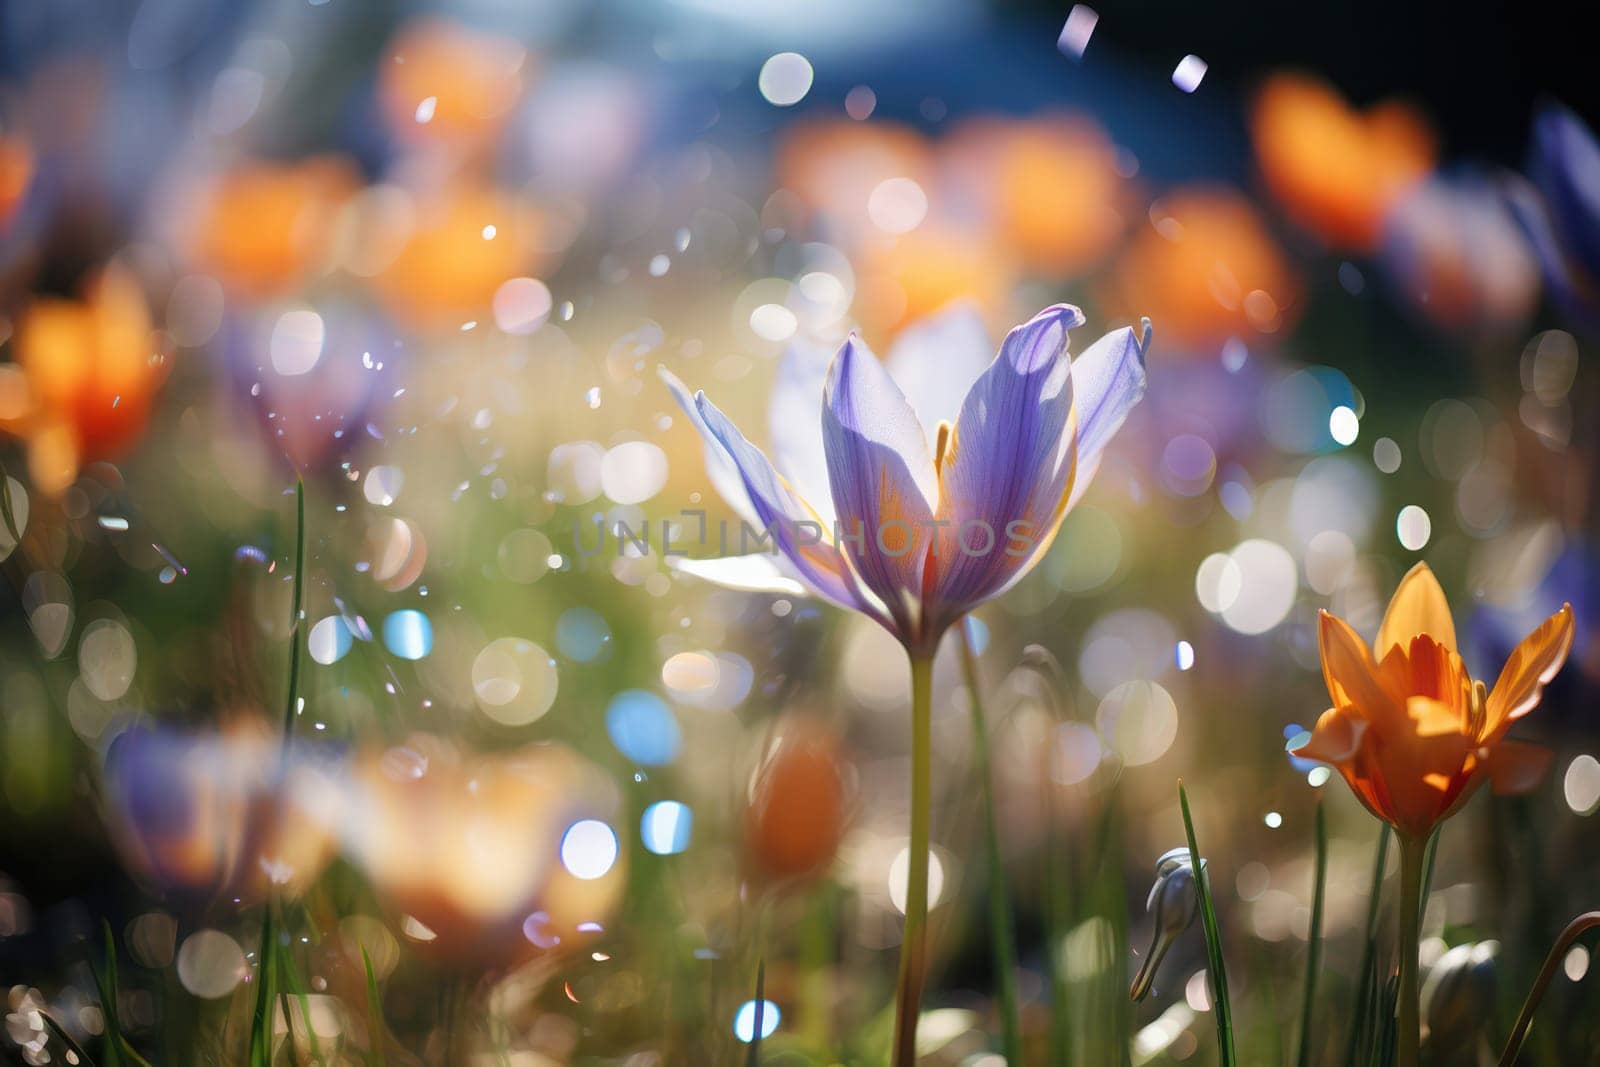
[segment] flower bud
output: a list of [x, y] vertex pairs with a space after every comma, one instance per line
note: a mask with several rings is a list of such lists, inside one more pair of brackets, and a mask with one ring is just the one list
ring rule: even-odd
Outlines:
[[1152, 941], [1143, 963], [1130, 988], [1130, 998], [1140, 1002], [1150, 993], [1156, 972], [1165, 955], [1177, 938], [1192, 925], [1198, 914], [1198, 894], [1195, 882], [1195, 875], [1188, 848], [1180, 847], [1168, 851], [1159, 858], [1156, 867], [1156, 878], [1147, 900], [1147, 912], [1153, 919]]
[[1498, 942], [1491, 940], [1460, 945], [1446, 951], [1430, 968], [1420, 994], [1422, 1016], [1425, 1024], [1425, 1043], [1433, 1060], [1439, 1063], [1471, 1062], [1484, 1022], [1492, 1016], [1495, 1001]]
[[745, 815], [746, 860], [751, 874], [768, 883], [806, 881], [820, 874], [833, 862], [848, 821], [850, 803], [849, 772], [835, 735], [828, 727], [800, 715], [784, 721], [777, 729], [751, 781]]

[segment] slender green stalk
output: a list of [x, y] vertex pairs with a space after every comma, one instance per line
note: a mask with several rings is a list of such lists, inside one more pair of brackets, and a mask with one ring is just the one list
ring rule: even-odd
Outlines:
[[1312, 1060], [1312, 1039], [1316, 984], [1321, 965], [1322, 933], [1328, 857], [1328, 848], [1324, 804], [1319, 800], [1315, 816], [1315, 883], [1308, 941], [1307, 963], [1304, 983], [1298, 1058], [1298, 1067], [1310, 1067]]
[[916, 1056], [916, 1032], [927, 961], [926, 928], [930, 836], [929, 815], [931, 800], [931, 748], [932, 654], [914, 654], [910, 655], [912, 698], [912, 785], [908, 871], [903, 932], [898, 976], [893, 1047], [893, 1067], [913, 1067]]
[[1370, 886], [1362, 959], [1359, 970], [1359, 984], [1355, 1002], [1356, 1018], [1351, 1028], [1345, 1060], [1347, 1067], [1356, 1067], [1365, 1037], [1372, 1036], [1375, 1040], [1379, 1027], [1374, 1024], [1374, 1009], [1378, 991], [1375, 979], [1377, 926], [1381, 912], [1381, 894], [1388, 849], [1392, 831], [1387, 823], [1382, 823]]
[[[1076, 1059], [1072, 1042], [1066, 964], [1066, 939], [1070, 931], [1071, 917], [1076, 910], [1068, 852], [1070, 845], [1059, 833], [1059, 815], [1054, 784], [1047, 782], [1044, 792], [1046, 844], [1044, 859], [1045, 917], [1050, 1005], [1048, 1043], [1049, 1063], [1065, 1067], [1073, 1067]], [[1061, 668], [1054, 656], [1041, 646], [1031, 645], [1024, 648], [1022, 665], [1036, 676], [1050, 708], [1052, 720], [1058, 723], [1065, 719], [1060, 692]]]
[[293, 583], [291, 624], [289, 633], [290, 645], [288, 682], [282, 734], [282, 751], [286, 756], [292, 743], [297, 712], [301, 644], [300, 633], [303, 604], [306, 529], [305, 514], [305, 488], [303, 478], [296, 481], [296, 538]]
[[95, 1062], [72, 1038], [59, 1023], [45, 1011], [39, 1009], [37, 1013], [55, 1039], [65, 1046], [70, 1053], [76, 1057], [76, 1063], [89, 1067], [96, 1067]]
[[1512, 1067], [1530, 1030], [1534, 1015], [1548, 987], [1575, 941], [1587, 931], [1600, 926], [1600, 910], [1578, 915], [1563, 931], [1553, 945], [1520, 1011], [1511, 1035], [1499, 1060], [1499, 1067]]
[[1424, 854], [1423, 865], [1418, 900], [1418, 921], [1419, 925], [1426, 916], [1426, 907], [1430, 892], [1435, 866], [1439, 837], [1442, 830], [1441, 825], [1429, 836]]
[[276, 1004], [276, 988], [279, 969], [277, 965], [277, 938], [274, 921], [275, 905], [270, 899], [263, 909], [262, 927], [257, 964], [257, 983], [256, 996], [249, 1038], [249, 1064], [253, 1067], [272, 1067], [271, 1031], [272, 1013]]
[[386, 1067], [385, 1045], [387, 1038], [381, 999], [370, 957], [363, 945], [361, 951], [366, 983], [367, 1006], [371, 1036], [371, 1050], [368, 1062], [374, 1067]]
[[1422, 885], [1426, 839], [1402, 833], [1399, 837], [1401, 856], [1401, 890], [1399, 946], [1399, 984], [1397, 1010], [1396, 1063], [1399, 1067], [1417, 1067], [1420, 1053], [1419, 983], [1418, 978]]
[[[1067, 880], [1069, 875], [1061, 853], [1066, 846], [1058, 837], [1054, 802], [1051, 798], [1047, 803], [1047, 850], [1045, 858], [1046, 926], [1048, 939], [1047, 952], [1051, 1006], [1049, 1033], [1050, 1062], [1067, 1067], [1073, 1067], [1074, 1059], [1069, 1022], [1070, 1005], [1067, 990], [1065, 941], [1069, 931], [1072, 904], [1066, 898], [1069, 891]], [[1046, 787], [1047, 798], [1054, 790]]]
[[1181, 808], [1191, 860], [1196, 874], [1195, 880], [1208, 956], [1208, 967], [1214, 1000], [1213, 1009], [1217, 1030], [1220, 1067], [1234, 1067], [1236, 1061], [1228, 988], [1219, 927], [1214, 910], [1209, 885], [1209, 872], [1198, 846], [1186, 792], [1180, 779], [1178, 788]]
[[118, 970], [114, 935], [108, 921], [103, 920], [102, 927], [105, 956], [104, 971], [91, 968], [101, 1001], [104, 1023], [102, 1057], [105, 1067], [150, 1067], [149, 1063], [132, 1048], [120, 1026]]
[[1002, 1027], [1002, 1051], [1008, 1064], [1023, 1063], [1019, 1001], [1016, 979], [1015, 930], [1007, 878], [1002, 862], [989, 742], [977, 661], [967, 624], [964, 619], [959, 626], [959, 643], [964, 679], [968, 691], [974, 740], [974, 754], [984, 812], [987, 862], [990, 938], [997, 984]]
[[758, 1067], [760, 1060], [760, 1050], [763, 1037], [763, 1018], [765, 1009], [764, 988], [765, 963], [764, 956], [759, 960], [757, 970], [751, 1038], [746, 1057], [746, 1067]]

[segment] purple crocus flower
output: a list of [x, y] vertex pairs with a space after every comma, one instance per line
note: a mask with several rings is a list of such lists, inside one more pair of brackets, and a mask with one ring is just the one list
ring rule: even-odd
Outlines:
[[1507, 195], [1537, 254], [1553, 295], [1566, 312], [1592, 330], [1600, 330], [1600, 144], [1583, 120], [1565, 107], [1550, 103], [1535, 117], [1529, 170], [1533, 183], [1512, 178], [1507, 187]]
[[[665, 369], [661, 374], [705, 440], [711, 480], [748, 525], [769, 535], [775, 551], [686, 564], [681, 569], [732, 585], [789, 592], [807, 591], [870, 616], [891, 631], [915, 654], [930, 654], [947, 628], [976, 606], [1010, 588], [1044, 555], [1065, 514], [1088, 487], [1107, 445], [1145, 389], [1144, 354], [1150, 337], [1127, 327], [1105, 335], [1075, 360], [1067, 356], [1068, 330], [1085, 322], [1078, 308], [1063, 304], [1047, 308], [1010, 332], [993, 359], [981, 324], [970, 310], [960, 306], [905, 332], [886, 366], [852, 333], [820, 375], [821, 361], [806, 344], [792, 347], [780, 369], [771, 420], [776, 466], [701, 392], [693, 395]], [[807, 415], [820, 404], [820, 423]]]

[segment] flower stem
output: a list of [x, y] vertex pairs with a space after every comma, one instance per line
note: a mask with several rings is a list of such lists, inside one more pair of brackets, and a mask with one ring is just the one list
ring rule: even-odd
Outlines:
[[1418, 1067], [1420, 1049], [1419, 985], [1418, 981], [1422, 878], [1427, 838], [1403, 833], [1398, 833], [1401, 856], [1401, 894], [1399, 924], [1399, 983], [1397, 1012], [1396, 1067]]
[[1532, 1024], [1533, 1017], [1557, 969], [1561, 967], [1573, 943], [1585, 932], [1600, 925], [1600, 910], [1579, 915], [1565, 928], [1552, 947], [1520, 1011], [1510, 1038], [1499, 1060], [1500, 1067], [1511, 1067], [1515, 1062]]
[[916, 1054], [916, 1033], [920, 1002], [926, 971], [926, 935], [929, 847], [929, 814], [931, 798], [931, 722], [932, 654], [912, 654], [910, 659], [912, 691], [912, 786], [908, 870], [903, 933], [897, 987], [893, 1052], [893, 1067], [912, 1067]]
[[988, 883], [990, 933], [1002, 1026], [1002, 1051], [1008, 1064], [1023, 1064], [1019, 1003], [1015, 970], [1014, 924], [1006, 876], [1002, 861], [988, 735], [977, 662], [966, 619], [959, 624], [959, 643], [964, 679], [968, 693], [974, 737], [974, 752], [984, 810]]
[[290, 632], [290, 653], [287, 691], [282, 734], [282, 752], [286, 757], [291, 746], [297, 712], [297, 695], [300, 664], [300, 631], [303, 606], [303, 587], [306, 531], [305, 514], [305, 489], [303, 479], [296, 479], [296, 538]]

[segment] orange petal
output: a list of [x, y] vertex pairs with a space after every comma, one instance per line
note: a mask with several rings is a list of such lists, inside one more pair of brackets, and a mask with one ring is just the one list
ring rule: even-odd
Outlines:
[[1325, 611], [1320, 614], [1319, 642], [1324, 676], [1334, 707], [1353, 705], [1366, 718], [1384, 714], [1391, 704], [1376, 678], [1376, 665], [1364, 641], [1347, 623]]
[[1513, 651], [1487, 699], [1484, 735], [1486, 740], [1495, 739], [1515, 720], [1533, 709], [1539, 701], [1543, 688], [1561, 668], [1573, 642], [1574, 622], [1570, 604], [1564, 604], [1562, 608], [1527, 636]]
[[1414, 724], [1415, 735], [1423, 739], [1464, 733], [1465, 725], [1462, 715], [1455, 707], [1442, 701], [1423, 696], [1412, 696], [1406, 703], [1407, 712]]
[[1485, 763], [1493, 789], [1497, 794], [1518, 794], [1530, 792], [1541, 782], [1553, 759], [1553, 751], [1542, 746], [1504, 739], [1491, 748]]
[[1326, 710], [1319, 718], [1309, 740], [1304, 745], [1291, 751], [1298, 757], [1336, 765], [1346, 762], [1356, 755], [1368, 725], [1352, 707], [1337, 707]]
[[1394, 645], [1407, 646], [1413, 637], [1427, 633], [1439, 644], [1454, 652], [1456, 648], [1456, 638], [1452, 615], [1441, 586], [1425, 562], [1419, 562], [1402, 579], [1391, 599], [1380, 627], [1374, 651], [1380, 659]]

